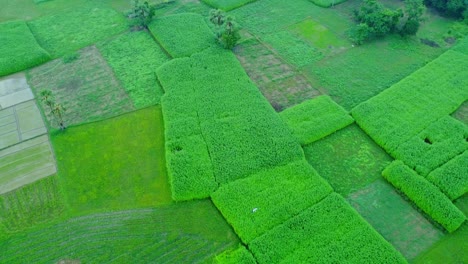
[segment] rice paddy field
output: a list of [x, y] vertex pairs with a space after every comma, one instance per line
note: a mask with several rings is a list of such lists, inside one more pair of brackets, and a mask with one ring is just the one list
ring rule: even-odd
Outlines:
[[[129, 14], [134, 4], [128, 0], [0, 0], [0, 264], [33, 263], [214, 263], [251, 264], [290, 263], [382, 263], [449, 264], [468, 263], [468, 37], [460, 30], [465, 22], [429, 7], [425, 9], [417, 35], [403, 37], [394, 33], [356, 45], [348, 37], [355, 24], [353, 14], [363, 1], [357, 0], [147, 0], [157, 8], [145, 27], [137, 27]], [[232, 49], [226, 49], [218, 40], [222, 28], [238, 30], [239, 38]], [[225, 15], [222, 27], [213, 24], [212, 9], [219, 9]], [[379, 0], [387, 8], [406, 8], [401, 0]]]

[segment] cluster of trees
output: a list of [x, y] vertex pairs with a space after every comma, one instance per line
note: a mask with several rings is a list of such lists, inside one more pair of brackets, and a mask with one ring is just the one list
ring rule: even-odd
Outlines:
[[463, 16], [467, 21], [468, 19], [468, 0], [424, 0], [424, 3], [428, 6], [432, 7], [445, 14], [446, 15], [458, 18], [462, 18]]
[[422, 0], [405, 0], [405, 6], [404, 10], [400, 9], [394, 10], [385, 7], [376, 0], [365, 0], [359, 10], [354, 10], [354, 17], [358, 25], [353, 28], [350, 35], [351, 40], [355, 43], [359, 45], [372, 38], [384, 36], [393, 33], [398, 33], [404, 36], [416, 34], [419, 28], [425, 8]]
[[60, 128], [60, 130], [65, 130], [66, 128], [65, 123], [63, 118], [65, 111], [66, 113], [66, 108], [61, 105], [62, 104], [56, 103], [54, 95], [53, 95], [51, 90], [42, 90], [40, 93], [41, 100], [44, 105], [49, 108], [50, 114], [54, 117]]
[[217, 9], [217, 10], [214, 9], [210, 11], [210, 22], [214, 25], [216, 29], [215, 33], [219, 43], [226, 49], [232, 49], [236, 45], [240, 38], [239, 31], [239, 27], [232, 16], [228, 16], [221, 10]]

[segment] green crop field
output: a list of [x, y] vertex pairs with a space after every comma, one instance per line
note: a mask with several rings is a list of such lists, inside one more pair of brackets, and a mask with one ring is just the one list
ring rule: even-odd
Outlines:
[[331, 0], [0, 0], [0, 264], [33, 263], [169, 263], [173, 264], [374, 263], [449, 264], [468, 263], [468, 65], [468, 7], [461, 1]]

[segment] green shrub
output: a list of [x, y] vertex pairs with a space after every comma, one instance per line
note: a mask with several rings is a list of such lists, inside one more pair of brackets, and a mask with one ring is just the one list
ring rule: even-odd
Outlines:
[[452, 232], [458, 229], [462, 225], [466, 218], [464, 214], [436, 187], [412, 170], [401, 161], [395, 161], [384, 170], [382, 174], [384, 178], [401, 191], [420, 208], [433, 219], [444, 227], [447, 231]]
[[402, 144], [408, 141], [431, 124], [456, 110], [468, 97], [468, 89], [461, 89], [468, 86], [468, 78], [464, 69], [468, 67], [468, 55], [453, 51], [448, 51], [438, 58], [373, 98], [359, 105], [352, 110], [352, 114], [358, 124], [383, 148], [393, 155], [396, 149]]
[[2, 46], [0, 50], [0, 76], [6, 75], [27, 69], [50, 60], [50, 55], [39, 45], [25, 22], [21, 22], [8, 22], [0, 24], [0, 42]]
[[456, 157], [439, 168], [435, 170], [428, 175], [427, 179], [441, 190], [452, 200], [454, 200], [462, 196], [468, 192], [468, 153], [466, 150], [464, 153]]
[[76, 52], [72, 53], [66, 55], [62, 58], [63, 62], [64, 63], [68, 63], [72, 62], [76, 60], [80, 57], [80, 53]]
[[[165, 91], [163, 99], [163, 107], [166, 122], [174, 132], [166, 131], [166, 138], [174, 138], [171, 134], [176, 133], [178, 138], [194, 134], [199, 134], [198, 129], [200, 129], [207, 146], [213, 166], [214, 174], [219, 184], [224, 184], [262, 170], [291, 162], [303, 158], [302, 150], [286, 126], [249, 78], [236, 58], [231, 52], [218, 48], [213, 48], [193, 55], [189, 58], [175, 59], [165, 64], [157, 70], [158, 77]], [[181, 127], [174, 127], [172, 122], [177, 122]]]
[[263, 235], [254, 240], [249, 244], [249, 248], [259, 263], [388, 263], [407, 263], [402, 255], [397, 251], [386, 241], [338, 194], [333, 193], [319, 203], [309, 208]]
[[99, 44], [98, 47], [102, 54], [114, 71], [116, 76], [122, 83], [129, 96], [131, 97], [136, 108], [141, 108], [159, 103], [163, 92], [157, 80], [155, 73], [157, 68], [169, 60], [168, 56], [146, 31], [141, 31], [137, 32], [131, 32], [120, 36], [107, 42]]
[[447, 162], [467, 149], [468, 149], [468, 142], [465, 140], [468, 135], [468, 127], [461, 122], [449, 116], [447, 116], [432, 124], [408, 141], [399, 146], [394, 153], [395, 157], [402, 161], [421, 175], [426, 176], [432, 171]]
[[283, 120], [290, 128], [298, 140], [302, 145], [307, 145], [343, 128], [354, 122], [353, 118], [348, 115], [347, 111], [337, 104], [328, 96], [319, 96], [321, 97], [306, 101], [300, 104], [287, 109], [281, 112], [280, 116]]
[[203, 50], [215, 44], [215, 37], [202, 16], [194, 13], [183, 13], [159, 18], [153, 21], [149, 26], [151, 32], [165, 50], [173, 57], [186, 57]]
[[201, 0], [205, 3], [215, 8], [221, 9], [225, 11], [229, 11], [240, 7], [252, 2], [257, 1], [255, 0]]
[[100, 8], [84, 8], [42, 17], [27, 23], [41, 46], [47, 50], [54, 57], [58, 57], [74, 51], [99, 41], [127, 30], [127, 24], [123, 15], [112, 9]]
[[238, 235], [245, 243], [249, 243], [254, 239], [262, 235], [271, 229], [320, 201], [333, 191], [332, 189], [304, 159], [290, 164], [266, 170], [253, 174], [247, 178], [235, 181], [221, 187], [215, 192], [211, 196], [214, 203], [234, 229]]
[[215, 263], [224, 264], [254, 264], [258, 263], [256, 261], [250, 252], [243, 246], [239, 246], [237, 249], [233, 250], [228, 250], [219, 255], [215, 257]]

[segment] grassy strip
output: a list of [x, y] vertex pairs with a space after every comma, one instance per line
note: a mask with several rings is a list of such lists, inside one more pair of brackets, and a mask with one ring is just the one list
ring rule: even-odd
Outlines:
[[466, 150], [464, 153], [458, 156], [445, 164], [441, 167], [435, 170], [428, 175], [427, 179], [441, 190], [452, 200], [454, 200], [462, 196], [468, 192], [468, 153]]
[[0, 225], [5, 228], [5, 232], [11, 234], [28, 228], [36, 224], [49, 221], [54, 218], [59, 216], [64, 211], [65, 207], [63, 201], [63, 196], [60, 190], [55, 176], [50, 176], [5, 194], [0, 195]]
[[169, 187], [166, 176], [163, 141], [163, 125], [159, 107], [152, 107], [104, 121], [68, 128], [65, 132], [52, 135], [52, 141], [55, 151], [58, 164], [59, 180], [64, 189], [70, 205], [73, 210], [77, 212], [112, 210], [147, 207], [171, 202]]
[[259, 263], [406, 263], [405, 259], [366, 222], [340, 195], [333, 193], [319, 203], [305, 210], [299, 215], [292, 218], [251, 242], [249, 248]]
[[165, 50], [173, 57], [187, 57], [197, 52], [199, 52], [215, 44], [215, 38], [212, 32], [206, 23], [204, 18], [200, 15], [192, 13], [183, 13], [159, 18], [150, 24], [149, 28], [151, 32]]
[[220, 187], [216, 192], [212, 194], [212, 200], [240, 237], [245, 243], [249, 243], [254, 239], [264, 234], [274, 227], [280, 224], [320, 201], [333, 191], [332, 189], [305, 160], [303, 160], [283, 166], [267, 170], [254, 174], [248, 178], [242, 179]]
[[[448, 51], [432, 62], [383, 92], [353, 109], [352, 114], [357, 122], [377, 143], [393, 155], [398, 147], [422, 131], [431, 124], [454, 111], [468, 98], [468, 89], [460, 89], [468, 86], [467, 72], [462, 69], [468, 68], [468, 55], [453, 51]], [[440, 93], [441, 89], [445, 93]]]
[[459, 40], [459, 43], [452, 49], [454, 50], [465, 54], [468, 55], [468, 37], [462, 38], [464, 39]]
[[2, 76], [21, 71], [40, 64], [50, 59], [50, 55], [39, 45], [25, 22], [8, 22], [0, 24], [0, 42], [2, 46], [0, 50], [0, 76]]
[[468, 148], [468, 141], [465, 139], [468, 135], [468, 127], [461, 122], [449, 116], [446, 116], [430, 125], [420, 133], [398, 147], [394, 154], [396, 158], [403, 161], [421, 175], [426, 176], [432, 171], [457, 156]]
[[112, 68], [118, 78], [122, 83], [125, 89], [133, 101], [136, 108], [141, 108], [159, 103], [163, 92], [157, 81], [155, 73], [157, 68], [169, 60], [168, 56], [146, 31], [141, 31], [137, 32], [131, 32], [120, 36], [104, 43], [99, 44], [98, 47], [104, 57]]
[[382, 173], [385, 179], [400, 190], [420, 208], [430, 216], [437, 222], [441, 224], [447, 231], [452, 232], [458, 229], [462, 225], [466, 218], [464, 214], [436, 187], [412, 170], [401, 161], [395, 161], [386, 168]]
[[243, 246], [239, 246], [237, 249], [233, 250], [228, 250], [217, 256], [216, 257], [214, 262], [216, 263], [223, 264], [254, 264], [258, 263], [256, 261], [250, 252]]
[[[214, 174], [218, 183], [223, 184], [242, 178], [262, 170], [291, 162], [303, 158], [303, 153], [299, 145], [274, 110], [263, 97], [244, 71], [234, 55], [230, 52], [217, 48], [195, 54], [191, 57], [170, 61], [158, 69], [157, 73], [160, 81], [167, 94], [163, 97], [163, 111], [171, 111], [171, 106], [178, 111], [174, 110], [172, 117], [165, 115], [167, 126], [171, 127], [171, 131], [166, 131], [167, 138], [170, 139], [177, 136], [171, 134], [176, 133], [180, 136], [198, 134], [200, 128], [208, 149], [213, 166]], [[168, 150], [167, 155], [173, 155]]]
[[28, 23], [31, 30], [41, 46], [47, 50], [54, 57], [59, 57], [66, 54], [122, 32], [128, 28], [127, 23], [123, 15], [112, 9], [108, 8], [83, 8], [66, 12], [58, 13], [54, 15], [42, 17]]
[[346, 0], [310, 0], [311, 2], [320, 7], [329, 8], [327, 7], [332, 7], [339, 4], [348, 1]]
[[82, 263], [202, 263], [229, 248], [236, 246], [239, 242], [236, 236], [232, 230], [209, 200], [181, 203], [149, 209], [137, 209], [88, 215], [59, 221], [38, 227], [26, 232], [19, 233], [6, 240], [0, 241], [1, 263], [52, 263], [69, 262], [78, 260]]
[[281, 112], [280, 116], [283, 120], [290, 128], [298, 140], [302, 145], [306, 145], [318, 140], [335, 132], [345, 127], [354, 122], [353, 118], [348, 115], [347, 111], [337, 104], [328, 96], [321, 96], [312, 100], [306, 101], [300, 104], [287, 109]]
[[201, 0], [208, 5], [218, 9], [221, 9], [225, 11], [229, 11], [243, 6], [249, 3], [257, 1], [258, 0]]

